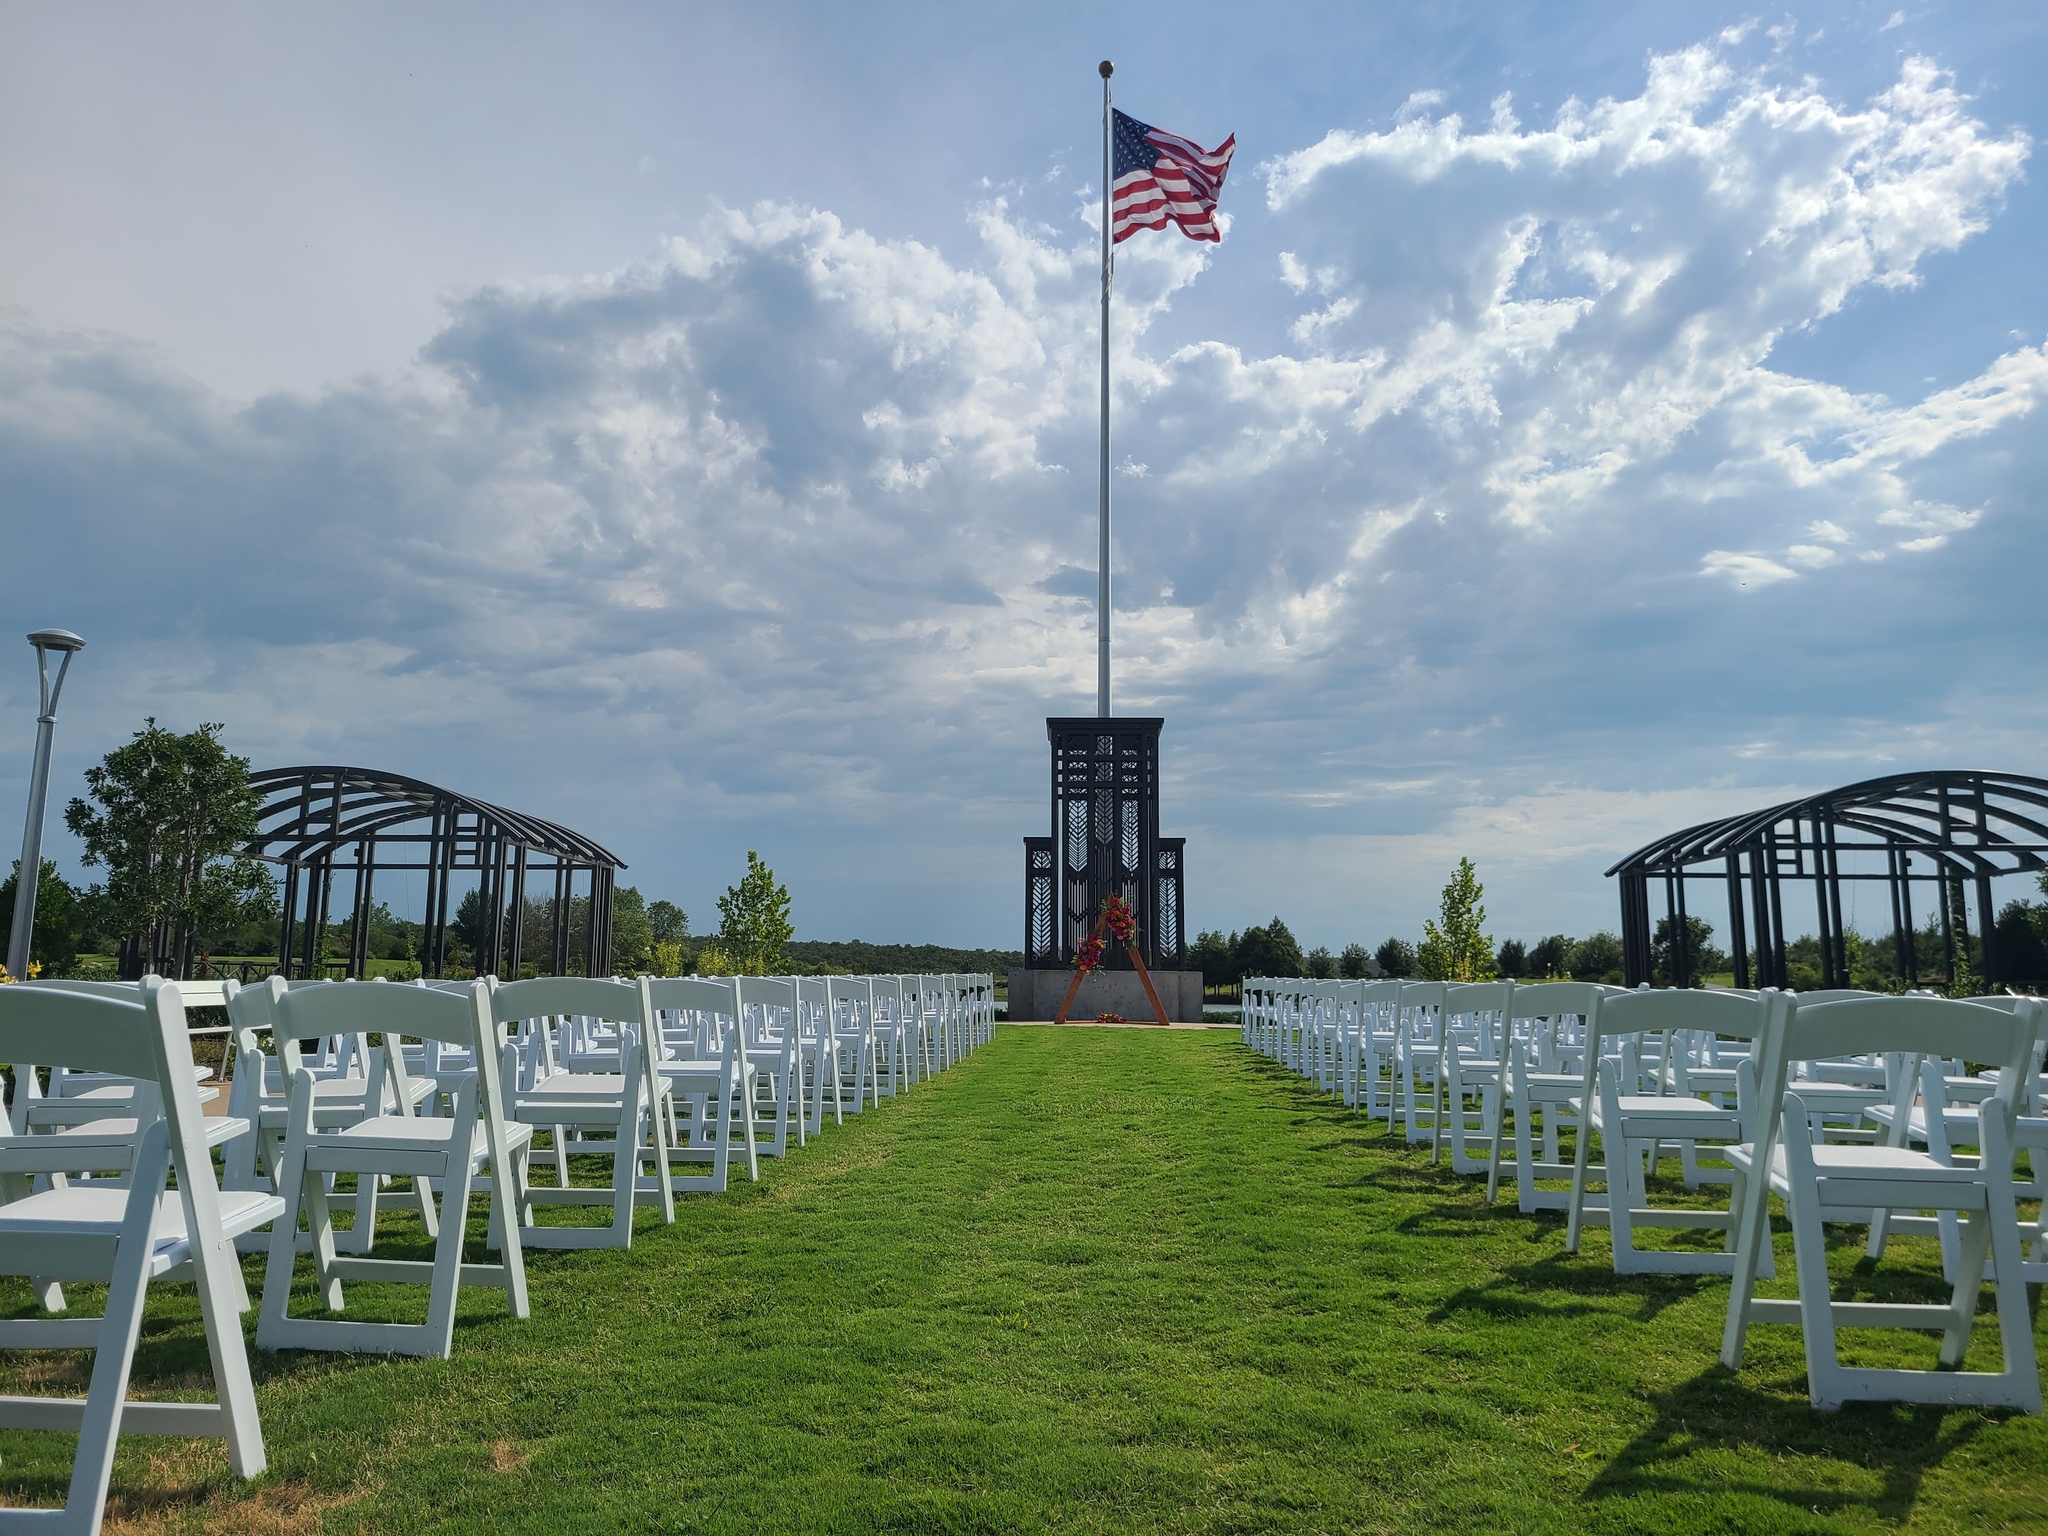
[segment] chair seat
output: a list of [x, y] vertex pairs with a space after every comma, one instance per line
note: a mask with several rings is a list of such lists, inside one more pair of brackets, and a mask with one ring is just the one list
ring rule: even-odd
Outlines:
[[[130, 1190], [104, 1183], [88, 1182], [47, 1190], [0, 1207], [0, 1236], [107, 1236], [117, 1233], [124, 1219]], [[153, 1269], [158, 1274], [189, 1257], [183, 1200], [176, 1190], [165, 1190], [158, 1198], [153, 1231]], [[283, 1199], [260, 1191], [220, 1191], [219, 1202], [224, 1235], [231, 1238], [271, 1222], [284, 1213]]]
[[[316, 1134], [313, 1145], [328, 1148], [344, 1146], [363, 1149], [423, 1150], [448, 1143], [454, 1123], [445, 1118], [384, 1116], [361, 1121], [338, 1131]], [[487, 1152], [487, 1131], [481, 1119], [471, 1125], [470, 1154], [473, 1159], [482, 1158]], [[515, 1143], [531, 1137], [531, 1127], [521, 1124], [506, 1125], [508, 1142]]]
[[622, 1074], [572, 1071], [554, 1075], [537, 1083], [531, 1088], [518, 1091], [517, 1097], [522, 1101], [544, 1100], [551, 1096], [583, 1100], [605, 1097], [618, 1098], [626, 1091], [626, 1080]]
[[[1980, 1184], [1983, 1178], [1975, 1167], [1950, 1167], [1939, 1163], [1926, 1153], [1909, 1148], [1859, 1144], [1820, 1143], [1810, 1146], [1811, 1160], [1820, 1179], [1852, 1179], [1879, 1182], [1910, 1182], [1932, 1186], [1964, 1186]], [[1746, 1172], [1752, 1167], [1754, 1154], [1751, 1142], [1720, 1149], [1728, 1162]], [[1781, 1193], [1786, 1182], [1786, 1152], [1782, 1145], [1773, 1148], [1770, 1173], [1772, 1188]]]
[[[1664, 1135], [1682, 1137], [1740, 1135], [1740, 1119], [1734, 1111], [1691, 1096], [1624, 1095], [1617, 1100], [1620, 1113], [1629, 1124], [1631, 1136], [1641, 1139]], [[1603, 1130], [1603, 1101], [1596, 1095], [1593, 1107], [1593, 1125]], [[1574, 1096], [1568, 1106], [1577, 1111], [1580, 1101]]]
[[[91, 1145], [120, 1146], [133, 1144], [138, 1134], [138, 1121], [133, 1118], [107, 1117], [69, 1126], [53, 1134], [69, 1147], [82, 1140]], [[224, 1144], [248, 1131], [248, 1122], [237, 1116], [204, 1117], [202, 1125], [205, 1143], [210, 1147]]]
[[[1961, 1141], [1974, 1145], [1978, 1127], [1978, 1112], [1974, 1105], [1967, 1106], [1945, 1105], [1942, 1117], [1944, 1127], [1951, 1142]], [[1908, 1139], [1923, 1142], [1927, 1139], [1928, 1124], [1924, 1104], [1915, 1104], [1909, 1112], [1907, 1122]], [[1864, 1109], [1865, 1117], [1890, 1130], [1896, 1123], [1895, 1105], [1879, 1104]]]

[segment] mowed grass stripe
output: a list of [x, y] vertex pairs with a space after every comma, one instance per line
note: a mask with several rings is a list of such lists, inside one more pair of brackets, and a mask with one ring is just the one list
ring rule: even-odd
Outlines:
[[[1486, 1209], [1478, 1182], [1454, 1177], [1220, 1033], [1012, 1028], [952, 1072], [825, 1135], [728, 1196], [684, 1200], [673, 1228], [644, 1212], [632, 1251], [529, 1254], [535, 1320], [511, 1325], [489, 1292], [465, 1292], [452, 1362], [253, 1354], [272, 1470], [254, 1489], [232, 1484], [219, 1449], [188, 1441], [124, 1441], [110, 1529], [376, 1532], [845, 1531], [1960, 1531], [2048, 1529], [2048, 1436], [2040, 1420], [1889, 1407], [1810, 1412], [1796, 1330], [1760, 1327], [1739, 1377], [1714, 1365], [1727, 1289], [1720, 1280], [1614, 1278], [1598, 1231], [1579, 1260], [1563, 1260], [1560, 1220]], [[152, 1299], [137, 1395], [189, 1395], [205, 1386], [204, 1348], [190, 1294], [170, 1287]], [[69, 1437], [0, 1432], [0, 1499], [60, 1502]], [[424, 1300], [404, 1288], [351, 1286], [351, 1316], [419, 1316]], [[1939, 1294], [1932, 1242], [1895, 1244], [1903, 1294]], [[1931, 1337], [1861, 1343], [1870, 1362], [1932, 1363]], [[0, 1362], [14, 1388], [67, 1374], [13, 1355]], [[1971, 1364], [1990, 1364], [1997, 1332], [1987, 1317]], [[3, 1304], [25, 1313], [27, 1286], [8, 1281]], [[1836, 1261], [1846, 1283], [1860, 1256], [1845, 1240]], [[388, 1229], [401, 1249], [419, 1240], [401, 1218]]]

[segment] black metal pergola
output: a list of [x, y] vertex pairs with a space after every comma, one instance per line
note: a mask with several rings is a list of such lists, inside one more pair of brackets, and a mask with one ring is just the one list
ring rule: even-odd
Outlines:
[[615, 872], [626, 864], [606, 849], [563, 826], [466, 797], [410, 777], [348, 766], [302, 766], [254, 772], [249, 781], [265, 798], [247, 854], [284, 867], [279, 963], [285, 974], [324, 975], [320, 940], [328, 928], [337, 872], [352, 879], [346, 975], [365, 975], [376, 877], [385, 872], [424, 871], [427, 883], [421, 964], [425, 975], [440, 976], [446, 968], [451, 894], [460, 871], [475, 871], [484, 938], [476, 957], [476, 972], [515, 976], [525, 960], [540, 961], [539, 936], [524, 933], [529, 879], [545, 876], [551, 897], [546, 974], [566, 974], [572, 961], [572, 899], [581, 894], [589, 906], [581, 957], [585, 975], [609, 972]]
[[[1941, 926], [1941, 968], [1952, 983], [1968, 955], [1968, 898], [1974, 898], [1984, 981], [2003, 981], [1994, 947], [1993, 878], [2048, 869], [2048, 779], [1991, 772], [1937, 771], [1888, 776], [1684, 829], [1635, 851], [1605, 872], [1619, 878], [1626, 976], [1630, 986], [1653, 979], [1650, 885], [1662, 881], [1674, 975], [1690, 975], [1687, 882], [1725, 883], [1736, 986], [1787, 986], [1785, 906], [1788, 883], [1812, 882], [1824, 988], [1850, 985], [1841, 891], [1845, 882], [1881, 882], [1888, 888], [1891, 923], [1902, 979], [1919, 983], [1924, 959], [1916, 953], [1913, 891], [1932, 887]], [[1755, 976], [1750, 965], [1751, 933], [1755, 933]]]

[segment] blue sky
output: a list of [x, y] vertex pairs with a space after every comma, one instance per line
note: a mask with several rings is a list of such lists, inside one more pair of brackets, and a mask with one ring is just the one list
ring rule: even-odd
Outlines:
[[[1499, 936], [1613, 925], [1612, 858], [1670, 827], [1901, 767], [2043, 770], [2040, 399], [2048, 387], [2039, 142], [2048, 131], [2048, 28], [2036, 7], [1470, 6], [1140, 7], [9, 7], [0, 13], [0, 612], [86, 634], [60, 727], [57, 798], [148, 713], [179, 727], [214, 718], [259, 766], [341, 760], [407, 772], [577, 826], [627, 857], [633, 882], [705, 919], [754, 846], [790, 881], [802, 936], [1017, 943], [1019, 839], [1045, 820], [1043, 716], [1092, 707], [1097, 58], [1116, 59], [1119, 106], [1205, 143], [1238, 134], [1220, 247], [1147, 233], [1122, 248], [1117, 294], [1118, 708], [1166, 715], [1167, 829], [1190, 838], [1190, 920], [1230, 928], [1280, 912], [1311, 943], [1413, 934], [1460, 853], [1478, 861]], [[26, 652], [0, 674], [0, 807], [23, 800], [34, 699]]]

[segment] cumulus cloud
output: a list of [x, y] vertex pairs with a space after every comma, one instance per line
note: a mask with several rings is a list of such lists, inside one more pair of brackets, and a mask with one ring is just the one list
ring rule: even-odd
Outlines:
[[[1266, 211], [1216, 248], [1148, 237], [1121, 248], [1116, 317], [1119, 705], [1169, 716], [1169, 823], [1221, 848], [1276, 837], [1479, 834], [1473, 804], [1530, 807], [1526, 843], [1550, 807], [1685, 793], [1719, 773], [1774, 774], [1740, 766], [1817, 696], [1811, 593], [1868, 612], [1911, 601], [1906, 576], [2005, 526], [1988, 454], [2009, 452], [2048, 384], [2048, 350], [2019, 345], [1958, 386], [1900, 403], [1773, 367], [1780, 339], [1838, 316], [1855, 293], [1905, 290], [1987, 223], [2030, 154], [2025, 134], [1988, 129], [1935, 63], [1917, 58], [1862, 106], [1740, 58], [1740, 35], [1652, 59], [1639, 95], [1567, 106], [1527, 129], [1503, 95], [1471, 129], [1438, 91], [1415, 91], [1385, 132], [1335, 131], [1264, 166]], [[720, 212], [643, 263], [585, 280], [496, 286], [459, 299], [412, 374], [230, 408], [119, 338], [13, 330], [0, 357], [0, 460], [19, 503], [42, 511], [1, 583], [26, 602], [36, 570], [91, 569], [82, 617], [133, 642], [121, 708], [233, 719], [268, 759], [422, 751], [493, 799], [548, 785], [540, 809], [621, 844], [687, 849], [706, 821], [782, 831], [911, 893], [883, 935], [1007, 933], [1015, 837], [1043, 818], [1040, 716], [1092, 698], [1096, 254], [1091, 231], [995, 198], [974, 211], [969, 259], [778, 202]], [[1162, 320], [1202, 285], [1274, 283], [1303, 306], [1267, 347], [1205, 335], [1161, 344]], [[873, 913], [850, 874], [837, 929]]]

